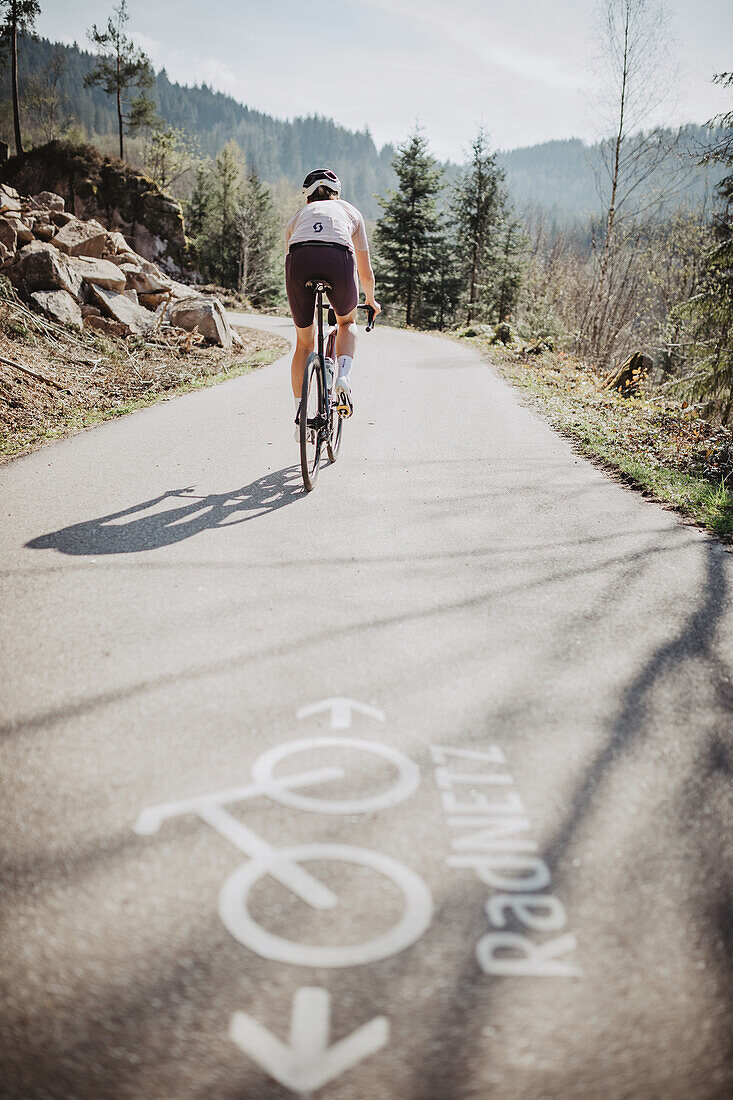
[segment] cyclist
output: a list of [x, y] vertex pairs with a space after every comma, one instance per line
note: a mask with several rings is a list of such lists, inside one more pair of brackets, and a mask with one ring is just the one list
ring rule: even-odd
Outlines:
[[329, 169], [318, 169], [306, 175], [302, 189], [307, 204], [289, 220], [285, 230], [287, 295], [297, 335], [297, 342], [292, 361], [291, 380], [295, 403], [297, 425], [303, 375], [308, 358], [315, 348], [315, 292], [305, 285], [310, 280], [320, 279], [332, 285], [328, 296], [337, 318], [338, 330], [335, 344], [338, 372], [335, 389], [336, 406], [340, 415], [350, 416], [353, 412], [350, 372], [356, 344], [356, 308], [358, 301], [357, 274], [365, 293], [366, 302], [378, 314], [382, 309], [374, 299], [375, 282], [363, 216], [355, 207], [340, 198], [341, 184], [336, 174]]

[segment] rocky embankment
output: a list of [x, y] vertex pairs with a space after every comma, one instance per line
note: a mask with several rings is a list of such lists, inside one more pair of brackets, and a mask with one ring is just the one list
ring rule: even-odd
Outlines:
[[117, 336], [137, 335], [142, 337], [171, 328], [201, 335], [205, 340], [229, 350], [240, 341], [230, 324], [217, 298], [203, 298], [195, 289], [173, 279], [153, 262], [137, 253], [121, 232], [107, 229], [96, 219], [84, 219], [66, 210], [64, 197], [46, 190], [32, 196], [21, 196], [15, 188], [0, 183], [0, 273], [7, 278], [24, 301], [49, 318], [77, 329], [91, 329]]

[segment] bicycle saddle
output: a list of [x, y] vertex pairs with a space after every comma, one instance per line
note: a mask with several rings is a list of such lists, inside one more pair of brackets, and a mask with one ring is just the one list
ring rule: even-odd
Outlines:
[[327, 282], [322, 280], [310, 280], [304, 285], [309, 289], [322, 293], [329, 290], [333, 289], [331, 285]]

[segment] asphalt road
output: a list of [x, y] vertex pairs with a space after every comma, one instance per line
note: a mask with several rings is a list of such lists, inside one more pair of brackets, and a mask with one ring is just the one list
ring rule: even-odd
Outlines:
[[303, 494], [292, 433], [288, 363], [134, 414], [0, 468], [3, 799], [2, 1096], [20, 1100], [278, 1100], [300, 1094], [333, 1100], [538, 1100], [542, 1098], [715, 1098], [733, 1095], [733, 887], [731, 702], [733, 558], [719, 545], [583, 462], [467, 348], [457, 343], [379, 328], [361, 341], [353, 373], [356, 407], [337, 465], [323, 470], [314, 494]]

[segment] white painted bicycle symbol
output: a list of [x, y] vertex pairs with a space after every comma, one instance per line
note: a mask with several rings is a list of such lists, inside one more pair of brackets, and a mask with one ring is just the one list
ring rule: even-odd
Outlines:
[[[424, 879], [385, 853], [345, 844], [313, 843], [277, 848], [224, 809], [225, 805], [264, 796], [273, 802], [308, 813], [351, 815], [371, 813], [397, 805], [413, 795], [419, 786], [420, 773], [413, 761], [397, 750], [379, 743], [342, 737], [306, 738], [279, 745], [261, 755], [252, 766], [252, 784], [150, 808], [141, 813], [133, 829], [142, 836], [155, 834], [166, 819], [195, 813], [250, 859], [232, 872], [225, 881], [219, 893], [219, 915], [233, 937], [263, 958], [300, 966], [338, 968], [372, 963], [387, 958], [415, 943], [428, 928], [432, 914], [432, 898]], [[339, 946], [305, 944], [273, 934], [254, 919], [247, 904], [251, 888], [266, 875], [276, 880], [316, 911], [337, 907], [339, 897], [302, 865], [314, 861], [328, 861], [365, 867], [390, 880], [403, 895], [403, 915], [388, 931], [362, 942]], [[301, 793], [314, 786], [344, 778], [344, 769], [333, 766], [277, 777], [274, 768], [291, 755], [315, 749], [328, 753], [345, 748], [372, 754], [394, 766], [398, 775], [392, 785], [380, 793], [353, 799], [329, 799]]]

